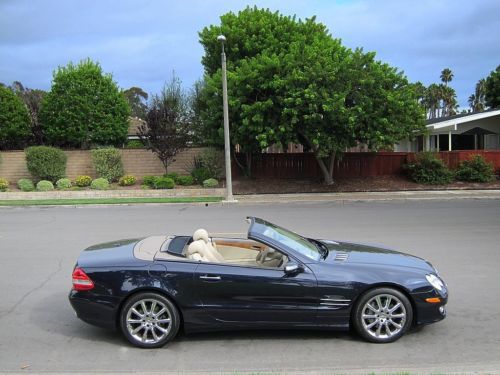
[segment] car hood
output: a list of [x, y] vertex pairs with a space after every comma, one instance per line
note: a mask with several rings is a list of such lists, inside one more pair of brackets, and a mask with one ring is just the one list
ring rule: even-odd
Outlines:
[[325, 261], [329, 263], [357, 263], [389, 266], [396, 267], [409, 267], [423, 270], [426, 272], [436, 272], [430, 263], [423, 259], [415, 256], [396, 251], [374, 246], [364, 244], [345, 242], [338, 242], [326, 240], [319, 240], [327, 246], [330, 252]]

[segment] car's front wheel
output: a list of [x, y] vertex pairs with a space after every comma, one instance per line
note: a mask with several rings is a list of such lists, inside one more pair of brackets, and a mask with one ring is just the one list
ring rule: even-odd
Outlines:
[[127, 340], [138, 347], [147, 348], [154, 348], [162, 346], [175, 337], [179, 329], [180, 323], [180, 318], [178, 310], [172, 302], [160, 294], [154, 293], [139, 293], [129, 298], [126, 302], [121, 311], [120, 318], [120, 325], [123, 333]]
[[353, 323], [356, 330], [362, 337], [371, 342], [380, 343], [386, 343], [393, 342], [400, 338], [411, 326], [413, 317], [412, 305], [406, 296], [398, 290], [391, 288], [377, 288], [369, 291], [361, 296], [353, 312]]

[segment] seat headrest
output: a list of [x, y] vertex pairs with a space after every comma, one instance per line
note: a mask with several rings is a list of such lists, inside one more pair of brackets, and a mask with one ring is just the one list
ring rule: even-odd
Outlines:
[[193, 241], [202, 240], [206, 243], [210, 242], [209, 241], [209, 239], [208, 232], [204, 229], [199, 229], [195, 231], [193, 235]]

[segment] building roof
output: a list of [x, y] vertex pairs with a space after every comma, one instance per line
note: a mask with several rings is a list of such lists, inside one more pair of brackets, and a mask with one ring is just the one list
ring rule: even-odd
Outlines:
[[455, 126], [459, 124], [465, 123], [478, 120], [485, 118], [492, 117], [500, 115], [500, 109], [490, 109], [490, 110], [479, 112], [463, 114], [452, 116], [427, 120], [426, 126], [429, 128], [434, 129], [444, 128], [450, 126]]

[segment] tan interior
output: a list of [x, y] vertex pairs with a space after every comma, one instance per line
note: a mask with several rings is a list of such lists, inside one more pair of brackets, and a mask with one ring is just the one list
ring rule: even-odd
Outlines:
[[246, 239], [211, 238], [204, 234], [203, 230], [198, 230], [193, 237], [193, 241], [189, 245], [184, 251], [186, 257], [182, 257], [170, 254], [166, 250], [172, 237], [166, 236], [154, 236], [148, 237], [138, 242], [134, 248], [134, 256], [139, 259], [151, 261], [155, 259], [174, 260], [195, 261], [241, 265], [269, 268], [281, 268], [285, 266], [288, 261], [287, 257], [279, 252], [265, 245], [252, 240]]

